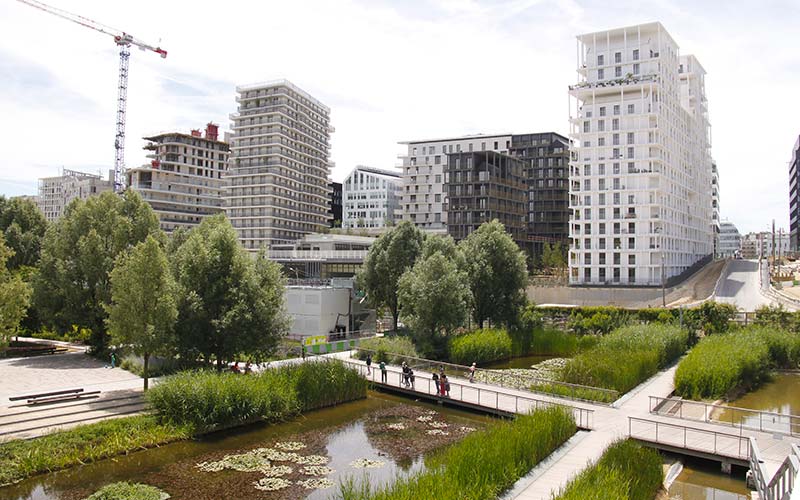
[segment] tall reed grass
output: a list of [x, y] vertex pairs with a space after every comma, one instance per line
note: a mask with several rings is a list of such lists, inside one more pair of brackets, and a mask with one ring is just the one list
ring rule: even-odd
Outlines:
[[510, 358], [512, 354], [512, 339], [506, 330], [498, 329], [481, 329], [466, 334], [455, 336], [448, 341], [449, 362], [463, 364], [477, 363], [481, 364]]
[[419, 357], [413, 342], [409, 336], [395, 335], [367, 339], [360, 341], [359, 347], [374, 352], [361, 351], [357, 351], [356, 355], [358, 359], [364, 360], [368, 354], [373, 355], [373, 361], [377, 363], [381, 361], [392, 364], [400, 364], [405, 359], [404, 356]]
[[651, 376], [685, 352], [689, 336], [686, 330], [673, 325], [651, 324], [649, 325], [633, 325], [620, 328], [600, 338], [596, 345], [582, 352], [567, 362], [562, 372], [563, 381], [572, 383], [610, 389], [625, 393]]
[[339, 494], [343, 500], [418, 500], [422, 499], [455, 500], [459, 499], [482, 500], [495, 499], [575, 433], [576, 427], [570, 413], [560, 408], [552, 408], [537, 411], [509, 422], [498, 423], [487, 430], [469, 435], [459, 442], [426, 460], [427, 470], [373, 491], [365, 482], [346, 481], [341, 484]]
[[570, 482], [554, 500], [585, 500], [589, 499], [616, 500], [654, 500], [663, 482], [663, 474], [662, 461], [657, 451], [642, 446], [632, 441], [616, 442], [608, 448], [596, 464], [586, 469]]
[[800, 359], [800, 335], [769, 327], [753, 327], [745, 329], [703, 338], [680, 364], [675, 375], [675, 383], [676, 393], [682, 397], [694, 399], [718, 399], [739, 390], [753, 388], [769, 378], [770, 371], [775, 368], [796, 368]]

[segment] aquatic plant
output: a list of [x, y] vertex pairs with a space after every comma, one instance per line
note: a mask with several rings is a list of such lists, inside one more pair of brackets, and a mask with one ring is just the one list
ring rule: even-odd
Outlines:
[[432, 430], [428, 430], [425, 432], [429, 435], [435, 435], [448, 436], [450, 432], [443, 431], [439, 429], [430, 429]]
[[373, 460], [365, 458], [361, 458], [350, 463], [350, 466], [354, 468], [379, 468], [384, 466], [385, 462], [377, 460]]
[[300, 455], [297, 459], [293, 460], [293, 463], [301, 465], [305, 465], [314, 466], [323, 465], [328, 463], [328, 457], [319, 455]]
[[279, 442], [274, 444], [274, 447], [284, 451], [297, 451], [306, 448], [306, 444], [299, 442]]
[[270, 466], [262, 467], [257, 471], [265, 475], [265, 477], [279, 477], [287, 475], [292, 474], [293, 470], [291, 467], [283, 465], [278, 465], [276, 466], [272, 465]]
[[263, 491], [277, 491], [288, 487], [292, 484], [291, 481], [282, 478], [276, 477], [265, 477], [253, 483], [256, 489]]
[[427, 424], [431, 427], [438, 428], [436, 429], [441, 429], [449, 427], [449, 425], [444, 422], [432, 421]]
[[332, 480], [325, 478], [313, 478], [299, 481], [295, 483], [309, 489], [325, 489], [329, 488], [335, 484]]
[[169, 494], [155, 487], [139, 483], [117, 482], [105, 486], [84, 500], [165, 500], [170, 498]]
[[336, 471], [330, 467], [324, 466], [306, 466], [301, 469], [301, 473], [305, 475], [318, 476], [323, 476], [332, 474]]

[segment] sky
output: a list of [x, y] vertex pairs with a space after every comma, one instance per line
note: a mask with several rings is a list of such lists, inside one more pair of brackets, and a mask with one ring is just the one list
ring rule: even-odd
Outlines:
[[[227, 130], [236, 107], [236, 86], [286, 77], [331, 108], [333, 179], [342, 180], [357, 164], [387, 169], [399, 165], [400, 141], [481, 133], [569, 132], [568, 85], [576, 81], [576, 35], [659, 20], [678, 43], [682, 54], [695, 54], [708, 72], [706, 82], [713, 141], [712, 152], [720, 171], [722, 219], [734, 222], [742, 232], [766, 230], [774, 218], [778, 227], [788, 228], [788, 163], [800, 130], [800, 53], [794, 43], [800, 10], [799, 0], [604, 0], [418, 0], [166, 1], [50, 0], [50, 4], [125, 31], [168, 52], [168, 58], [132, 49], [128, 95], [126, 163], [132, 167], [146, 162], [143, 137], [161, 131], [188, 131], [214, 121]], [[36, 194], [37, 178], [58, 175], [60, 168], [105, 173], [113, 166], [118, 68], [118, 50], [110, 37], [12, 0], [3, 0], [0, 7], [0, 143], [5, 145], [0, 161], [0, 195]]]

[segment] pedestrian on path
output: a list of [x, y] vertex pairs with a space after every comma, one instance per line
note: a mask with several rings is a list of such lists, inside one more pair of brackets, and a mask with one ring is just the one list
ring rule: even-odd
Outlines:
[[435, 386], [435, 390], [436, 394], [439, 394], [439, 384], [440, 386], [439, 380], [439, 376], [435, 371], [432, 376], [432, 380], [434, 381]]
[[412, 389], [414, 389], [415, 380], [415, 376], [413, 371], [410, 367], [409, 369], [408, 377], [409, 379], [409, 384]]
[[474, 383], [474, 379], [476, 368], [476, 364], [477, 363], [473, 362], [469, 369], [469, 381], [470, 383]]
[[368, 354], [366, 359], [367, 375], [371, 375], [371, 369], [372, 359], [371, 355]]
[[385, 363], [382, 359], [379, 363], [379, 367], [381, 372], [381, 382], [383, 383], [387, 383], [387, 371]]
[[448, 384], [447, 376], [446, 375], [442, 373], [440, 377], [439, 387], [440, 391], [440, 396], [445, 398], [446, 394], [446, 387]]
[[306, 356], [306, 348], [304, 344], [302, 344], [301, 347], [301, 356], [303, 361], [305, 360]]
[[408, 380], [409, 376], [409, 372], [410, 368], [408, 366], [404, 361], [402, 364], [402, 371], [403, 385], [408, 388], [409, 382]]
[[111, 364], [111, 369], [114, 369], [116, 365], [116, 356], [114, 352], [112, 352], [110, 356]]

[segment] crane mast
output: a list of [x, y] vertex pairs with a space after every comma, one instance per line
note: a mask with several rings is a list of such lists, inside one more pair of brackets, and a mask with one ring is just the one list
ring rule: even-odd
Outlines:
[[167, 52], [159, 47], [145, 43], [122, 31], [102, 24], [92, 20], [46, 4], [37, 0], [17, 0], [20, 2], [56, 16], [113, 37], [114, 41], [120, 50], [117, 107], [115, 144], [114, 178], [114, 190], [119, 193], [125, 189], [125, 141], [127, 94], [129, 70], [130, 48], [133, 44], [144, 51], [151, 51], [159, 54], [161, 58], [166, 58]]

